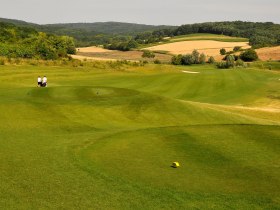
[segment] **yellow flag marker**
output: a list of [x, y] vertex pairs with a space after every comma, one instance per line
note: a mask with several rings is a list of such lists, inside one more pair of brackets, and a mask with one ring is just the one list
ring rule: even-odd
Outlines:
[[176, 168], [180, 167], [180, 164], [177, 162], [173, 162], [172, 167]]

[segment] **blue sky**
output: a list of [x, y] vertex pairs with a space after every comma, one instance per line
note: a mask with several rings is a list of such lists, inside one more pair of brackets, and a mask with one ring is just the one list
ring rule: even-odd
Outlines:
[[199, 22], [235, 20], [254, 21], [264, 22], [268, 21], [280, 23], [280, 0], [189, 0], [101, 0], [1, 0], [0, 17], [23, 20], [31, 22], [43, 24], [50, 23], [90, 22], [98, 22], [113, 21], [139, 23], [158, 25], [162, 24], [167, 25], [179, 25], [189, 23], [195, 23]]

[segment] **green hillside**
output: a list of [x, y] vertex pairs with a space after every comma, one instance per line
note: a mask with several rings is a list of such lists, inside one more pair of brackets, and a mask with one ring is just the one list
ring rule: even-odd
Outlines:
[[171, 26], [158, 26], [139, 24], [128, 23], [112, 22], [98, 22], [96, 23], [78, 23], [60, 24], [56, 24], [42, 25], [38, 28], [43, 31], [53, 33], [59, 35], [68, 35], [74, 37], [77, 41], [77, 45], [80, 46], [102, 45], [105, 44], [110, 43], [113, 41], [118, 41], [118, 42], [126, 40], [130, 40], [132, 36], [136, 35], [138, 33], [157, 30], [167, 28], [176, 28]]
[[[0, 209], [276, 209], [280, 208], [280, 171], [279, 167], [280, 151], [280, 120], [279, 101], [280, 95], [279, 72], [255, 68], [228, 70], [218, 70], [211, 65], [184, 67], [166, 65], [120, 66], [98, 62], [87, 64], [83, 67], [0, 66], [0, 168]], [[48, 88], [36, 88], [36, 79], [38, 75], [47, 75], [49, 82]], [[171, 167], [172, 161], [178, 161], [182, 166], [176, 169]], [[200, 72], [192, 75], [186, 71]], [[280, 68], [275, 62], [275, 68]]]
[[30, 23], [23, 21], [10, 19], [0, 18], [0, 22], [11, 23], [23, 27], [32, 27], [39, 31], [42, 31], [48, 33], [55, 34], [60, 36], [65, 35], [70, 36], [75, 38], [77, 46], [82, 46], [99, 45], [111, 43], [113, 41], [118, 41], [118, 42], [131, 39], [131, 37], [139, 33], [147, 32], [151, 32], [155, 30], [168, 29], [175, 29], [175, 26], [159, 26], [140, 24], [129, 23], [113, 22], [107, 22], [85, 23], [76, 23], [54, 24], [42, 24], [42, 25]]
[[38, 29], [45, 30], [49, 32], [55, 32], [59, 33], [75, 31], [81, 31], [90, 32], [94, 34], [133, 34], [142, 32], [147, 31], [152, 31], [160, 29], [169, 28], [177, 28], [174, 26], [160, 26], [141, 24], [132, 23], [112, 22], [105, 22], [83, 23], [69, 23], [47, 24], [37, 24], [19, 20], [3, 18], [0, 18], [0, 22], [11, 23], [16, 25], [19, 26], [34, 27]]
[[37, 24], [28, 22], [14, 19], [0, 18], [0, 22], [9, 23], [13, 24], [17, 26], [26, 27], [35, 27], [39, 25]]
[[17, 26], [12, 23], [0, 22], [0, 56], [4, 56], [10, 58], [28, 58], [45, 59], [47, 60], [52, 59], [52, 60], [60, 58], [66, 57], [70, 54], [75, 54], [75, 46], [73, 38], [66, 36], [56, 36], [56, 35], [39, 32], [33, 27]]
[[159, 26], [140, 24], [129, 23], [115, 22], [97, 22], [95, 23], [76, 23], [58, 24], [54, 24], [42, 25], [45, 27], [49, 28], [49, 30], [57, 28], [66, 29], [74, 29], [87, 31], [105, 34], [126, 34], [124, 35], [130, 34], [134, 34], [146, 31], [152, 31], [160, 29], [169, 28], [175, 28], [175, 26]]
[[[161, 40], [160, 40], [157, 42], [152, 42], [147, 44], [145, 43], [140, 44], [136, 47], [139, 49], [142, 49], [155, 46], [162, 45], [170, 43], [188, 41], [194, 41], [209, 40], [223, 42], [246, 42], [250, 41], [246, 38], [238, 37], [234, 37], [223, 35], [216, 34], [202, 33], [195, 33], [193, 34], [182, 35], [178, 36], [166, 37]], [[162, 53], [165, 53], [163, 50]]]
[[187, 41], [204, 40], [209, 40], [227, 42], [248, 42], [248, 38], [234, 37], [229, 36], [216, 34], [202, 33], [194, 33], [196, 34], [192, 34], [177, 36], [172, 37], [169, 39], [167, 39], [168, 41], [173, 42]]

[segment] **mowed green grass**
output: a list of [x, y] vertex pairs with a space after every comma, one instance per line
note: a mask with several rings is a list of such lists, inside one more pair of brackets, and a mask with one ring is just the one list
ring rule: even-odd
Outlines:
[[[209, 65], [202, 66], [178, 67], [167, 65], [147, 65], [143, 67], [126, 67], [121, 70], [84, 67], [77, 68], [65, 67], [6, 66], [0, 66], [0, 209], [280, 209], [280, 114], [279, 110], [280, 90], [280, 74], [276, 71], [253, 69], [218, 70]], [[49, 81], [49, 88], [36, 88], [37, 76], [47, 74]], [[172, 161], [178, 161], [182, 167], [175, 169], [171, 167]], [[201, 73], [195, 74], [183, 73], [182, 71], [195, 71]]]
[[224, 41], [222, 42], [247, 42], [248, 40], [247, 38], [235, 37], [228, 36], [224, 35], [215, 34], [203, 33], [195, 33], [197, 34], [192, 34], [177, 36], [173, 37], [170, 39], [168, 40], [171, 42], [186, 41], [203, 40]]
[[[142, 45], [141, 44], [138, 48], [140, 49], [155, 46], [162, 44], [177, 42], [188, 41], [192, 41], [207, 40], [225, 42], [246, 42], [250, 41], [246, 38], [237, 37], [233, 37], [224, 35], [217, 34], [201, 33], [200, 33], [194, 33], [196, 34], [192, 34], [176, 36], [170, 38], [166, 38], [164, 42], [154, 43]], [[165, 51], [161, 52], [164, 53], [164, 52]], [[165, 53], [167, 53], [166, 51]]]

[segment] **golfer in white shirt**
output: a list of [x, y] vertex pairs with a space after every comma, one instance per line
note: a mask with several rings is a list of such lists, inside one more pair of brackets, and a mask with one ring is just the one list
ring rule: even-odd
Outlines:
[[38, 82], [38, 87], [41, 87], [42, 85], [42, 79], [39, 75], [37, 80]]
[[45, 76], [44, 75], [42, 85], [43, 87], [47, 87], [47, 77]]

